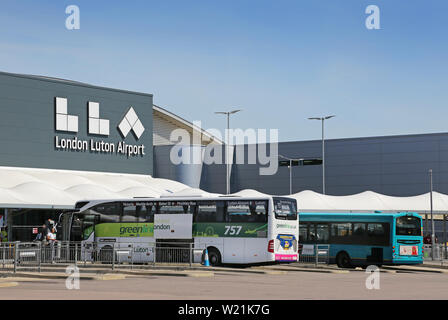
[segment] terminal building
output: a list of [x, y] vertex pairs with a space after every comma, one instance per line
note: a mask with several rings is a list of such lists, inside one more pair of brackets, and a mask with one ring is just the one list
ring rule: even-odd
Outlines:
[[188, 122], [153, 104], [153, 95], [95, 86], [78, 82], [39, 76], [15, 74], [0, 72], [0, 226], [8, 226], [8, 240], [34, 240], [33, 231], [49, 218], [56, 220], [61, 211], [73, 209], [76, 201], [83, 199], [101, 199], [143, 197], [156, 197], [165, 192], [175, 192], [183, 190], [189, 186], [175, 181], [184, 179], [187, 183], [199, 178], [192, 177], [191, 170], [177, 170], [174, 176], [180, 178], [171, 180], [154, 178], [154, 145], [164, 144], [173, 128], [182, 128], [191, 132], [195, 130], [202, 143], [220, 143], [201, 129], [193, 126]]
[[[158, 197], [163, 193], [201, 189], [205, 192], [226, 193], [226, 165], [205, 162], [203, 152], [199, 163], [185, 165], [171, 163], [170, 155], [177, 141], [171, 141], [171, 133], [177, 129], [183, 129], [195, 138], [179, 148], [178, 153], [192, 153], [209, 145], [220, 148], [224, 157], [226, 148], [223, 142], [201, 128], [161, 107], [154, 104], [152, 94], [141, 93], [101, 87], [74, 81], [37, 76], [0, 72], [0, 225], [8, 227], [8, 239], [13, 240], [33, 240], [33, 229], [40, 227], [47, 218], [57, 219], [61, 211], [73, 209], [75, 202], [84, 199], [104, 198]], [[326, 195], [345, 196], [369, 191], [396, 197], [409, 197], [427, 193], [430, 188], [428, 169], [433, 169], [434, 190], [448, 195], [448, 133], [326, 140]], [[258, 162], [251, 164], [235, 164], [235, 151], [232, 147], [230, 183], [231, 194], [247, 189], [253, 189], [263, 193], [279, 195], [290, 194], [290, 176], [292, 195], [304, 191], [322, 193], [322, 166], [279, 167], [274, 175], [260, 175], [259, 170], [264, 166]], [[278, 154], [291, 158], [321, 158], [321, 140], [278, 143]], [[448, 210], [447, 202], [445, 207], [438, 207], [438, 214], [445, 214]], [[260, 146], [243, 145], [244, 152]], [[322, 210], [328, 209], [321, 197], [322, 205]]]

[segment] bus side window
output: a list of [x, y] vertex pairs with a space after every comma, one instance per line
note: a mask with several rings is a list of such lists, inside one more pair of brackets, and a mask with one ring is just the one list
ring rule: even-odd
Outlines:
[[249, 206], [249, 202], [245, 203], [241, 201], [242, 202], [235, 202], [229, 201], [227, 207], [228, 222], [250, 222], [248, 221], [251, 215], [250, 207]]
[[372, 237], [376, 237], [380, 236], [380, 237], [384, 235], [384, 228], [382, 224], [376, 223], [369, 223], [368, 226], [368, 235]]
[[367, 226], [367, 230], [368, 240], [369, 244], [373, 245], [377, 245], [384, 246], [389, 245], [389, 224], [383, 223], [368, 223]]
[[353, 234], [354, 236], [363, 237], [365, 235], [366, 231], [366, 227], [365, 223], [354, 223], [353, 228]]
[[308, 241], [308, 224], [306, 223], [300, 223], [299, 226], [299, 243], [307, 243]]
[[216, 213], [216, 222], [226, 222], [226, 209], [225, 202], [223, 201], [216, 201], [217, 212]]
[[137, 222], [137, 212], [139, 211], [140, 207], [138, 206], [124, 206], [123, 209], [123, 213], [121, 221], [124, 222]]
[[250, 217], [248, 218], [248, 222], [267, 222], [267, 210], [268, 202], [266, 201], [253, 201], [250, 206]]
[[328, 243], [329, 241], [329, 225], [327, 224], [317, 224], [316, 227], [316, 242], [321, 243]]
[[100, 204], [96, 206], [91, 209], [92, 213], [97, 214], [99, 214], [100, 218], [100, 223], [105, 223], [112, 222], [112, 223], [121, 221], [120, 220], [121, 212], [121, 206], [117, 203], [111, 202], [113, 203], [108, 203]]
[[139, 218], [139, 222], [146, 222], [153, 223], [154, 221], [154, 214], [156, 210], [156, 206], [154, 205], [147, 205], [145, 206], [141, 206], [141, 209], [138, 216]]
[[347, 244], [351, 243], [353, 239], [352, 234], [352, 223], [345, 223], [340, 222], [336, 223], [331, 223], [331, 242], [337, 244]]
[[308, 229], [309, 233], [308, 234], [308, 241], [311, 243], [315, 243], [317, 241], [316, 230], [316, 225], [314, 223], [310, 223]]
[[332, 226], [332, 236], [337, 237], [347, 237], [352, 235], [351, 224], [352, 223], [333, 223]]
[[176, 202], [168, 204], [161, 202], [159, 206], [158, 214], [181, 214], [192, 213], [194, 212], [194, 208], [195, 206], [186, 205], [177, 203]]
[[198, 203], [197, 207], [198, 209], [196, 214], [194, 214], [194, 222], [217, 222], [217, 209], [216, 202], [208, 201], [203, 201]]

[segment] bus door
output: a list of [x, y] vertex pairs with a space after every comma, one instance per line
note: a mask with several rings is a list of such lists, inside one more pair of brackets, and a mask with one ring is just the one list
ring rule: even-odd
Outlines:
[[70, 240], [77, 243], [81, 242], [80, 243], [81, 259], [88, 261], [91, 261], [93, 256], [92, 255], [95, 245], [94, 243], [95, 239], [95, 227], [99, 222], [99, 215], [95, 214], [73, 214], [72, 219], [70, 236]]
[[373, 247], [371, 249], [371, 255], [369, 256], [367, 256], [367, 262], [370, 263], [375, 263], [382, 264], [383, 262], [384, 257], [383, 252], [383, 248]]

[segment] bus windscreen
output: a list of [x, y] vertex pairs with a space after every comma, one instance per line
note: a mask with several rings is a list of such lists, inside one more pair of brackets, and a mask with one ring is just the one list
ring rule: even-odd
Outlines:
[[274, 197], [274, 205], [275, 217], [276, 219], [287, 220], [297, 220], [297, 211], [295, 201], [287, 199], [275, 199]]
[[398, 217], [396, 220], [396, 235], [421, 236], [421, 221], [422, 220], [417, 217], [413, 216], [401, 216], [403, 217]]

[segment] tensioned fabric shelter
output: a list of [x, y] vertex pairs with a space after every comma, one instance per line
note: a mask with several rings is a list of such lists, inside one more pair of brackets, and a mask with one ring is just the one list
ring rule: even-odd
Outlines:
[[[413, 196], [403, 197], [399, 197], [389, 196], [370, 191], [366, 191], [358, 194], [343, 196], [337, 196], [325, 195], [308, 190], [290, 195], [298, 201], [299, 210], [304, 211], [319, 211], [323, 210], [332, 211], [390, 211], [394, 212], [401, 211], [412, 211], [420, 213], [429, 213], [431, 209], [430, 193]], [[436, 192], [433, 192], [433, 212], [438, 213], [448, 213], [448, 195]]]
[[[430, 213], [430, 193], [420, 195], [405, 197], [399, 197], [389, 196], [370, 191], [366, 191], [358, 194], [343, 196], [324, 195], [310, 190], [306, 190], [295, 194], [284, 196], [296, 198], [298, 205], [298, 209], [303, 212], [308, 211], [313, 212], [318, 211], [347, 212], [363, 212], [384, 211], [388, 212], [407, 211], [411, 211], [421, 213]], [[448, 213], [448, 195], [436, 192], [433, 192], [433, 213]], [[266, 194], [250, 189], [246, 189], [233, 194], [237, 196], [262, 196]]]
[[29, 208], [52, 209], [72, 209], [77, 201], [88, 199], [113, 199], [139, 197], [158, 197], [164, 193], [174, 193], [189, 187], [181, 183], [166, 179], [154, 178], [148, 175], [91, 172], [81, 171], [1, 167], [0, 168], [0, 208]]
[[[202, 190], [191, 188], [184, 184], [171, 180], [152, 177], [148, 175], [95, 172], [28, 168], [0, 167], [0, 208], [31, 208], [72, 209], [77, 201], [88, 199], [114, 199], [138, 197], [182, 196], [217, 196]], [[421, 213], [430, 213], [430, 193], [406, 197], [395, 197], [367, 191], [358, 194], [343, 196], [325, 195], [309, 190], [287, 196], [297, 199], [299, 211], [415, 211]], [[437, 213], [448, 213], [448, 195], [433, 191], [433, 211]], [[231, 194], [235, 196], [262, 196], [266, 194], [251, 189], [247, 189]]]

